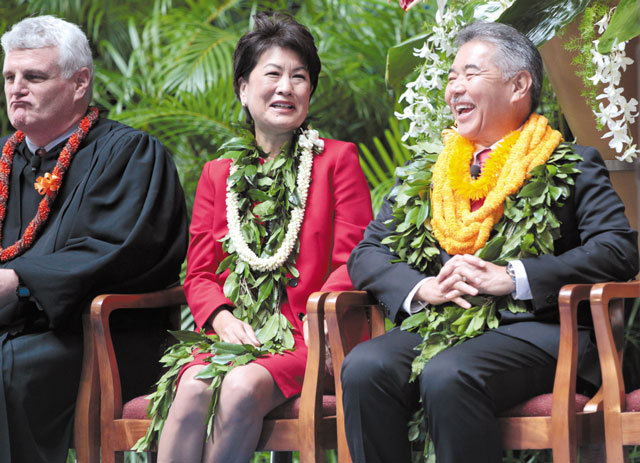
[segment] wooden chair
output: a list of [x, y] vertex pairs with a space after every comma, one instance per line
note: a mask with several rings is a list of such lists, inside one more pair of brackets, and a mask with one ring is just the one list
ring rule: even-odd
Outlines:
[[607, 463], [621, 463], [625, 461], [623, 446], [640, 444], [640, 389], [626, 394], [622, 371], [622, 359], [624, 339], [624, 299], [640, 297], [640, 280], [622, 283], [608, 282], [594, 285], [591, 291], [591, 307], [597, 342], [603, 383], [603, 397], [606, 458]]
[[[562, 288], [559, 297], [561, 332], [561, 341], [553, 393], [535, 397], [509, 410], [499, 418], [503, 447], [507, 449], [552, 449], [554, 461], [560, 463], [576, 463], [577, 445], [602, 442], [602, 412], [597, 410], [600, 399], [598, 395], [588, 404], [589, 398], [576, 394], [577, 348], [577, 320], [578, 302], [589, 299], [590, 285], [570, 285]], [[372, 337], [384, 333], [384, 315], [376, 300], [365, 292], [332, 292], [325, 301], [325, 316], [328, 324], [332, 358], [335, 370], [338, 371], [346, 355], [355, 344], [347, 336], [344, 322], [346, 318], [354, 319], [354, 312], [368, 312], [361, 319], [367, 319]], [[338, 436], [338, 462], [343, 463], [351, 461], [346, 441], [341, 382], [337, 375], [336, 385]], [[335, 346], [335, 337], [344, 341]]]
[[82, 317], [84, 338], [83, 343], [83, 362], [79, 389], [74, 416], [74, 426], [72, 448], [76, 449], [76, 460], [80, 463], [91, 463], [100, 461], [99, 448], [100, 435], [99, 430], [99, 409], [100, 405], [97, 357], [91, 331], [89, 312], [87, 311]]
[[[145, 309], [181, 306], [186, 303], [182, 286], [154, 293], [126, 295], [111, 294], [96, 297], [91, 305], [89, 326], [85, 325], [85, 353], [96, 353], [85, 357], [87, 375], [83, 375], [82, 407], [76, 414], [85, 423], [90, 422], [97, 412], [95, 400], [97, 387], [96, 378], [99, 377], [100, 407], [100, 433], [94, 428], [86, 432], [76, 426], [75, 442], [83, 448], [78, 454], [78, 462], [83, 463], [98, 463], [100, 454], [102, 463], [122, 461], [122, 451], [130, 450], [137, 440], [144, 435], [150, 423], [146, 413], [146, 396], [139, 396], [123, 404], [120, 370], [110, 327], [110, 316], [115, 311], [123, 309]], [[265, 418], [258, 450], [299, 450], [302, 462], [309, 463], [324, 461], [324, 449], [336, 448], [336, 395], [322, 395], [325, 382], [325, 342], [323, 318], [323, 303], [328, 293], [314, 293], [309, 299], [307, 309], [309, 324], [309, 352], [305, 377], [301, 396], [287, 402], [272, 412]]]

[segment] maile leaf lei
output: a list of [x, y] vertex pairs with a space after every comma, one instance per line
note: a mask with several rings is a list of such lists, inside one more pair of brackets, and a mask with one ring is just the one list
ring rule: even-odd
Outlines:
[[[504, 205], [504, 215], [493, 228], [491, 238], [475, 255], [498, 265], [505, 265], [512, 260], [553, 253], [555, 239], [559, 238], [560, 223], [553, 211], [553, 207], [560, 207], [569, 196], [575, 175], [579, 173], [574, 164], [583, 159], [573, 152], [569, 143], [561, 143], [545, 164], [535, 167], [519, 192], [508, 196]], [[396, 201], [392, 206], [393, 218], [387, 223], [395, 226], [394, 232], [383, 241], [398, 258], [429, 276], [436, 276], [441, 268], [440, 253], [430, 225], [431, 209], [431, 188], [432, 170], [440, 150], [433, 145], [415, 147], [418, 153], [410, 164], [397, 169], [397, 175], [401, 181], [389, 195]], [[412, 365], [411, 381], [417, 377], [431, 358], [445, 349], [481, 334], [488, 328], [498, 327], [497, 310], [507, 309], [514, 313], [526, 311], [524, 301], [514, 300], [510, 295], [498, 297], [481, 295], [466, 298], [474, 306], [470, 309], [464, 309], [454, 304], [447, 303], [416, 313], [403, 321], [401, 328], [419, 333], [424, 340], [416, 348], [419, 352]], [[410, 427], [409, 434], [412, 441], [419, 437], [422, 420], [419, 416]]]
[[[211, 381], [209, 388], [213, 391], [207, 423], [207, 434], [212, 437], [214, 413], [225, 374], [236, 366], [243, 365], [267, 354], [280, 354], [295, 347], [290, 322], [279, 310], [288, 280], [300, 277], [294, 263], [299, 249], [298, 235], [304, 214], [311, 173], [313, 155], [322, 151], [322, 142], [313, 130], [298, 129], [294, 135], [294, 147], [287, 143], [276, 158], [262, 162], [266, 155], [256, 144], [254, 136], [248, 127], [243, 127], [235, 137], [221, 147], [222, 157], [233, 160], [227, 183], [227, 217], [230, 232], [221, 240], [227, 257], [219, 264], [216, 274], [229, 272], [223, 287], [224, 294], [234, 303], [233, 315], [252, 326], [261, 343], [259, 347], [222, 342], [218, 336], [187, 331], [171, 332], [180, 342], [169, 348], [161, 360], [167, 370], [157, 384], [157, 390], [149, 396], [148, 414], [153, 420], [145, 436], [136, 443], [133, 450], [142, 451], [149, 448], [163, 427], [175, 394], [177, 378], [182, 367], [194, 359], [193, 352], [205, 352], [213, 354], [204, 360], [208, 363], [196, 377]], [[248, 248], [241, 255], [235, 247], [239, 245]]]

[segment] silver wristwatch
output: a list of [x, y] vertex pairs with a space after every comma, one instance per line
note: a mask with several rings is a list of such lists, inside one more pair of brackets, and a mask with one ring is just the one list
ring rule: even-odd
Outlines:
[[516, 275], [514, 267], [512, 263], [510, 261], [507, 265], [506, 270], [507, 276], [508, 274], [511, 278], [514, 284], [515, 287], [516, 283]]

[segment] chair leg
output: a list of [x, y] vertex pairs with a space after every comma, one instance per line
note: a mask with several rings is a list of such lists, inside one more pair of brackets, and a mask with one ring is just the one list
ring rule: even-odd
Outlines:
[[292, 463], [292, 452], [284, 451], [271, 451], [270, 463]]

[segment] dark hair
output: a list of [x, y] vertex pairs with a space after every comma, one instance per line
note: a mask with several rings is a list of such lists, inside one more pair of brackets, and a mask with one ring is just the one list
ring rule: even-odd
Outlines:
[[495, 65], [500, 69], [503, 79], [509, 79], [522, 70], [528, 71], [532, 78], [532, 86], [530, 91], [531, 103], [530, 112], [534, 112], [540, 102], [543, 77], [543, 63], [542, 58], [537, 48], [529, 38], [511, 26], [504, 24], [478, 21], [467, 26], [460, 31], [455, 40], [455, 44], [459, 48], [467, 42], [476, 41], [482, 41], [494, 44], [497, 49], [493, 59]]
[[239, 98], [239, 82], [240, 78], [248, 79], [250, 74], [265, 51], [273, 47], [279, 47], [294, 51], [306, 67], [309, 74], [313, 94], [317, 86], [321, 65], [313, 37], [306, 27], [297, 22], [291, 15], [285, 12], [277, 12], [273, 13], [257, 13], [254, 17], [255, 24], [253, 30], [241, 37], [237, 44], [233, 55], [234, 75], [234, 91]]

